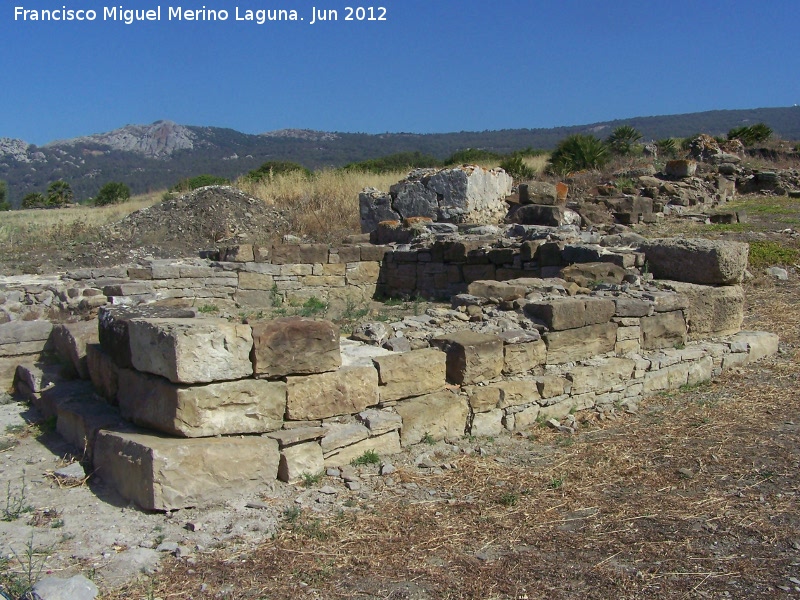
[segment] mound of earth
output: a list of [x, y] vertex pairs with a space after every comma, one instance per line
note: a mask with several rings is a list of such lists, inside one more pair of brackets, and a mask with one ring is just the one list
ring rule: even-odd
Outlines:
[[229, 186], [207, 186], [132, 213], [120, 221], [102, 229], [100, 240], [72, 250], [62, 266], [69, 268], [80, 266], [99, 266], [129, 263], [145, 257], [172, 258], [196, 256], [199, 251], [243, 243], [266, 243], [289, 232], [289, 223], [283, 213], [260, 200]]

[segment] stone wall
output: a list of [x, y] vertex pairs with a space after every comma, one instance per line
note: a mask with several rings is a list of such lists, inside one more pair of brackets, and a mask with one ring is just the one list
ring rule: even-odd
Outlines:
[[[156, 317], [144, 309], [105, 308], [93, 337], [88, 326], [63, 328], [60, 354], [80, 379], [66, 380], [52, 368], [27, 364], [17, 368], [16, 388], [46, 416], [56, 416], [58, 432], [91, 462], [91, 470], [127, 500], [149, 510], [169, 510], [221, 500], [244, 491], [254, 491], [272, 478], [295, 483], [328, 467], [345, 465], [371, 450], [384, 457], [423, 441], [524, 430], [548, 420], [563, 428], [575, 411], [594, 410], [602, 418], [620, 410], [634, 411], [643, 395], [707, 381], [723, 368], [752, 362], [777, 351], [777, 335], [760, 332], [739, 332], [731, 337], [683, 344], [687, 336], [673, 310], [637, 318], [612, 315], [647, 312], [645, 306], [579, 297], [538, 304], [533, 311], [551, 324], [548, 333], [485, 334], [464, 329], [430, 339], [430, 347], [399, 353], [340, 340], [338, 329], [330, 322], [297, 317], [241, 324], [218, 319], [177, 316], [162, 308]], [[666, 318], [655, 327], [644, 320]]]
[[[14, 387], [46, 416], [55, 417], [58, 432], [86, 458], [94, 472], [127, 499], [149, 510], [167, 510], [219, 501], [277, 478], [292, 483], [329, 467], [345, 465], [369, 451], [385, 456], [422, 441], [523, 430], [542, 422], [569, 429], [573, 412], [591, 410], [603, 419], [619, 410], [633, 411], [645, 395], [709, 380], [720, 370], [758, 360], [777, 351], [777, 335], [761, 332], [742, 332], [743, 292], [740, 284], [746, 267], [747, 245], [696, 240], [642, 240], [628, 234], [599, 236], [560, 229], [516, 226], [517, 239], [477, 232], [457, 238], [431, 237], [415, 246], [351, 245], [336, 249], [318, 245], [235, 246], [207, 259], [150, 262], [114, 269], [77, 271], [60, 278], [6, 280], [2, 305], [8, 322], [0, 324], [0, 359], [15, 367]], [[257, 307], [318, 297], [331, 303], [369, 298], [377, 293], [450, 297], [452, 309], [437, 307], [390, 325], [396, 335], [388, 349], [342, 339], [334, 323], [297, 317], [268, 319], [250, 311], [246, 320], [211, 319], [198, 310], [201, 301], [229, 302], [238, 307]], [[99, 307], [97, 318], [55, 325], [38, 317]], [[41, 361], [50, 351], [59, 355], [61, 365]]]

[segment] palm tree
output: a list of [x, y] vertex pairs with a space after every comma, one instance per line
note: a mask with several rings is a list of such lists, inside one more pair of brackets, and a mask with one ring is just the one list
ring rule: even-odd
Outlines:
[[73, 197], [73, 193], [69, 184], [65, 181], [61, 180], [57, 180], [50, 184], [47, 191], [47, 203], [52, 206], [60, 207], [65, 205], [72, 201]]
[[630, 154], [634, 145], [642, 138], [642, 134], [632, 126], [628, 125], [623, 125], [614, 129], [607, 139], [606, 142], [613, 153], [624, 156]]

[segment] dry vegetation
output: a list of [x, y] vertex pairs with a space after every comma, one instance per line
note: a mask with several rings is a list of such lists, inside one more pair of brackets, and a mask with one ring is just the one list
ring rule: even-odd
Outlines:
[[324, 242], [339, 242], [344, 235], [360, 231], [358, 208], [358, 194], [364, 187], [374, 187], [383, 190], [405, 177], [406, 172], [395, 172], [377, 175], [369, 173], [321, 170], [309, 178], [299, 172], [276, 175], [270, 179], [254, 182], [243, 178], [236, 183], [237, 187], [246, 193], [263, 200], [269, 205], [285, 212], [295, 234]]

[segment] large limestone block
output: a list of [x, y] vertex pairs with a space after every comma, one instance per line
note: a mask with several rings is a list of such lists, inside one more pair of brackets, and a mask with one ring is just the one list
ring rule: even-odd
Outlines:
[[459, 438], [464, 435], [469, 414], [469, 406], [466, 398], [447, 391], [437, 393], [402, 401], [394, 408], [404, 421], [401, 431], [401, 442], [403, 446], [407, 446], [419, 443], [427, 436], [433, 440], [441, 440], [447, 438]]
[[349, 446], [338, 449], [330, 453], [325, 453], [325, 467], [335, 467], [347, 465], [362, 456], [368, 451], [376, 453], [379, 457], [386, 456], [402, 452], [399, 431], [392, 431], [384, 434], [366, 439]]
[[100, 344], [87, 344], [87, 366], [89, 373], [90, 379], [98, 394], [107, 400], [110, 404], [117, 404], [117, 395], [119, 387], [119, 368], [110, 355], [104, 352]]
[[527, 303], [524, 308], [526, 315], [540, 322], [552, 331], [559, 331], [577, 328], [585, 326], [585, 304], [582, 299], [574, 298], [559, 298], [551, 300]]
[[609, 322], [602, 324], [597, 324], [564, 331], [555, 331], [546, 333], [544, 337], [547, 347], [547, 364], [559, 364], [577, 361], [614, 351], [616, 340], [617, 324]]
[[90, 379], [87, 360], [87, 345], [99, 342], [98, 325], [98, 320], [91, 320], [57, 325], [53, 328], [52, 337], [55, 351], [64, 362], [71, 366], [71, 370], [82, 379]]
[[469, 405], [474, 413], [488, 412], [498, 407], [502, 396], [501, 391], [496, 385], [480, 386], [467, 386], [463, 389], [467, 394]]
[[296, 483], [302, 481], [306, 475], [315, 476], [323, 472], [325, 465], [322, 450], [318, 442], [309, 442], [292, 445], [281, 450], [278, 472], [278, 479], [287, 483]]
[[368, 233], [377, 229], [378, 223], [385, 221], [397, 221], [401, 220], [401, 216], [392, 206], [392, 198], [390, 194], [373, 188], [366, 188], [359, 193], [359, 210], [361, 225], [361, 232]]
[[374, 358], [373, 362], [378, 372], [380, 398], [381, 402], [387, 402], [435, 392], [443, 389], [446, 384], [446, 353], [434, 348], [426, 348], [400, 354], [391, 354]]
[[498, 408], [492, 411], [475, 414], [470, 429], [470, 434], [474, 436], [485, 437], [490, 437], [500, 435], [504, 430], [503, 421], [504, 412]]
[[265, 484], [277, 477], [279, 461], [278, 442], [272, 438], [256, 436], [183, 439], [143, 433], [104, 430], [98, 433], [94, 453], [94, 472], [121, 496], [146, 510], [167, 511], [219, 502], [262, 490]]
[[364, 425], [357, 423], [333, 423], [326, 426], [327, 431], [321, 442], [321, 446], [324, 453], [328, 453], [335, 450], [354, 444], [370, 437], [370, 430]]
[[491, 385], [497, 387], [500, 391], [500, 400], [497, 407], [503, 409], [535, 403], [541, 399], [541, 398], [536, 380], [512, 380], [510, 381], [502, 381]]
[[201, 437], [236, 434], [262, 433], [281, 429], [286, 406], [286, 383], [252, 379], [246, 379], [199, 385], [177, 385], [164, 378], [126, 369], [120, 369], [118, 400], [122, 415], [136, 424], [174, 435], [185, 437]]
[[536, 225], [556, 227], [572, 223], [576, 223], [580, 223], [580, 216], [569, 209], [561, 206], [553, 206], [533, 204], [522, 205], [510, 215], [510, 222], [526, 225]]
[[469, 284], [468, 289], [468, 294], [482, 298], [495, 298], [503, 300], [512, 300], [525, 297], [528, 288], [524, 285], [507, 282], [494, 281], [488, 280], [478, 280]]
[[706, 285], [728, 285], [742, 282], [747, 266], [749, 247], [746, 243], [727, 241], [696, 239], [669, 238], [650, 240], [641, 245], [641, 249], [645, 254], [650, 269], [656, 278]]
[[50, 346], [49, 341], [53, 327], [50, 322], [41, 320], [23, 321], [18, 320], [0, 324], [0, 357], [39, 353], [45, 350]]
[[305, 376], [289, 377], [287, 381], [287, 405], [286, 418], [299, 421], [322, 419], [334, 416], [359, 413], [368, 407], [377, 405], [379, 401], [377, 370], [373, 367], [353, 366], [340, 368], [336, 371]]
[[504, 363], [503, 341], [498, 336], [478, 333], [466, 330], [453, 333], [441, 335], [431, 340], [431, 345], [443, 349], [447, 356], [446, 363], [447, 380], [454, 384], [472, 384], [497, 378], [501, 375]]
[[640, 318], [642, 341], [642, 348], [649, 350], [677, 347], [684, 345], [687, 339], [687, 328], [683, 311], [675, 311], [671, 312], [659, 313], [652, 316]]
[[175, 383], [206, 383], [244, 378], [253, 375], [253, 367], [250, 358], [253, 342], [250, 326], [228, 322], [223, 319], [180, 319], [154, 318], [150, 319], [131, 319], [128, 324], [132, 362], [137, 370], [163, 376]]
[[528, 372], [538, 366], [545, 364], [546, 360], [547, 351], [545, 342], [542, 339], [531, 342], [513, 344], [506, 344], [504, 347], [504, 359], [503, 374], [520, 374]]
[[748, 363], [756, 361], [773, 355], [777, 353], [779, 348], [779, 337], [773, 333], [761, 331], [741, 331], [732, 337], [731, 341], [733, 345], [746, 345], [748, 354]]
[[560, 331], [608, 322], [614, 314], [615, 306], [613, 300], [600, 298], [558, 298], [545, 301], [533, 302], [525, 305], [524, 309], [527, 315], [545, 325], [552, 331]]
[[399, 430], [402, 426], [402, 420], [398, 414], [390, 410], [368, 409], [370, 410], [363, 411], [357, 415], [358, 420], [364, 424], [369, 430], [371, 435], [375, 436], [392, 431]]
[[253, 324], [253, 362], [255, 374], [270, 377], [279, 377], [288, 375], [320, 373], [337, 369], [341, 364], [341, 357], [339, 341], [339, 329], [332, 322], [299, 317], [287, 317]]
[[688, 339], [693, 340], [734, 334], [740, 330], [744, 316], [744, 293], [742, 287], [738, 285], [715, 287], [675, 282], [668, 282], [668, 286], [675, 291], [685, 300], [688, 307], [684, 310], [688, 329]]
[[130, 320], [136, 318], [193, 318], [196, 314], [194, 309], [164, 306], [152, 306], [145, 305], [134, 307], [101, 307], [98, 312], [99, 332], [99, 341], [105, 353], [109, 355], [120, 368], [132, 368], [128, 325]]
[[591, 262], [587, 263], [578, 263], [570, 265], [561, 269], [560, 276], [567, 281], [575, 282], [582, 287], [589, 287], [593, 284], [602, 283], [621, 284], [626, 273], [625, 269], [617, 265], [610, 262]]
[[63, 379], [62, 372], [62, 365], [58, 363], [53, 364], [41, 363], [25, 363], [17, 365], [14, 377], [14, 388], [26, 398], [32, 393], [37, 394], [53, 386]]
[[101, 429], [116, 428], [123, 425], [123, 420], [118, 410], [102, 400], [96, 400], [90, 397], [79, 399], [72, 399], [56, 406], [56, 430], [63, 439], [90, 461], [92, 458], [97, 434]]
[[573, 368], [566, 376], [572, 381], [571, 394], [581, 394], [589, 392], [602, 393], [610, 391], [613, 387], [625, 382], [632, 378], [636, 363], [632, 359], [611, 358], [590, 366], [582, 366]]

